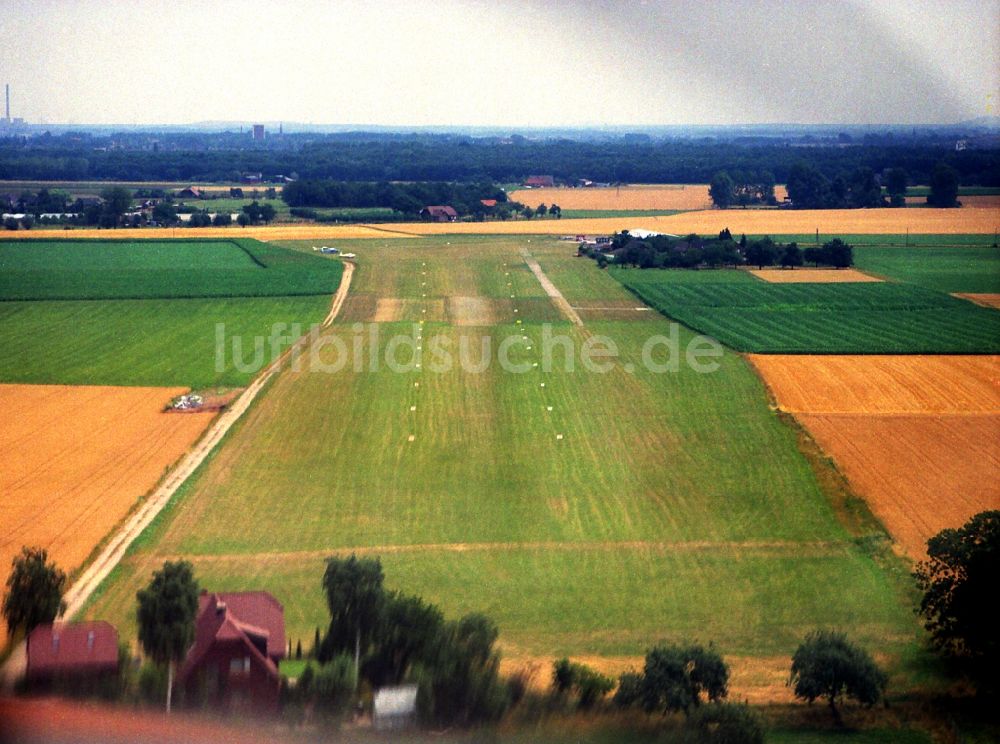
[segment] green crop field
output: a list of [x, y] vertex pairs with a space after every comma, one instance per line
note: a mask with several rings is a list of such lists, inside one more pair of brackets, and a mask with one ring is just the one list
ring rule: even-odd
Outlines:
[[[295, 297], [151, 300], [0, 302], [0, 344], [5, 351], [0, 357], [0, 382], [163, 386], [172, 385], [199, 387], [246, 385], [261, 367], [253, 363], [255, 338], [262, 338], [265, 361], [270, 361], [272, 329], [275, 323], [299, 324], [303, 332], [322, 320], [330, 306], [330, 295]], [[216, 368], [216, 341], [218, 324], [223, 324], [228, 345], [222, 370]], [[232, 338], [239, 338], [241, 365], [247, 368], [242, 372], [233, 360]], [[276, 337], [288, 336], [288, 329], [280, 326]]]
[[[764, 353], [1000, 353], [1000, 313], [916, 285], [890, 282], [859, 284], [769, 284], [737, 271], [694, 272], [683, 270], [647, 270], [611, 268], [608, 272], [646, 303], [695, 330], [710, 335], [736, 350]], [[702, 274], [712, 279], [693, 278]]]
[[339, 284], [342, 268], [339, 261], [287, 250], [251, 239], [227, 240], [40, 240], [0, 241], [0, 300], [114, 299], [275, 296], [332, 294]]
[[[273, 349], [282, 350], [295, 337], [323, 319], [342, 275], [342, 262], [252, 241], [68, 241], [0, 241], [0, 331], [4, 353], [0, 360], [0, 382], [135, 385], [239, 386], [247, 384], [262, 365], [255, 362], [256, 344], [261, 343], [261, 361], [270, 361]], [[221, 332], [226, 344], [222, 360], [217, 360], [217, 340]], [[234, 338], [241, 356], [234, 356]]]
[[987, 245], [975, 245], [959, 247], [925, 247], [903, 248], [864, 247], [855, 250], [855, 260], [858, 268], [878, 275], [944, 292], [981, 293], [1000, 293], [1000, 249]]
[[[518, 251], [529, 248], [570, 302], [628, 302], [631, 295], [592, 262], [571, 257], [576, 248], [553, 239], [443, 238], [355, 244], [360, 258], [351, 293], [409, 300], [472, 297], [513, 301], [510, 312], [490, 327], [464, 327], [441, 323], [334, 324], [314, 365], [285, 371], [134, 547], [85, 613], [112, 621], [128, 636], [134, 633], [135, 592], [165, 559], [182, 556], [192, 561], [202, 585], [211, 589], [267, 588], [284, 603], [289, 636], [309, 645], [315, 629], [328, 623], [320, 584], [325, 556], [356, 550], [382, 557], [389, 586], [437, 602], [449, 616], [480, 609], [498, 620], [505, 654], [522, 659], [560, 654], [639, 655], [657, 639], [715, 641], [724, 653], [771, 659], [789, 654], [807, 630], [824, 625], [850, 629], [852, 636], [887, 653], [898, 666], [914, 656], [919, 629], [898, 578], [856, 546], [798, 444], [797, 434], [769, 405], [764, 387], [740, 355], [722, 350], [717, 371], [700, 373], [682, 363], [676, 371], [654, 372], [642, 364], [642, 350], [651, 337], [670, 338], [671, 323], [651, 313], [633, 322], [595, 320], [582, 329], [565, 321], [516, 323], [521, 302], [549, 302]], [[597, 335], [614, 341], [620, 354], [606, 373], [569, 368], [557, 348], [551, 369], [545, 363], [545, 334], [561, 335], [577, 349]], [[393, 372], [382, 358], [374, 372], [367, 349], [335, 370], [343, 353], [369, 341], [374, 326], [384, 343], [395, 335], [420, 336], [421, 366]], [[501, 340], [518, 339], [509, 359], [522, 370], [435, 368], [434, 344], [458, 354], [464, 339], [476, 362], [485, 339], [495, 356]], [[694, 334], [673, 326], [681, 356]], [[665, 363], [667, 351], [661, 347], [652, 357]], [[398, 358], [415, 364], [412, 348]]]

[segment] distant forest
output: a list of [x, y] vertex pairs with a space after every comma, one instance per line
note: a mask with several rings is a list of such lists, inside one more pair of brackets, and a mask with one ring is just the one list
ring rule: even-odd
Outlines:
[[257, 147], [244, 142], [192, 135], [161, 135], [159, 139], [65, 134], [0, 140], [0, 179], [238, 182], [245, 173], [261, 173], [265, 180], [281, 175], [309, 179], [382, 182], [390, 181], [519, 182], [528, 174], [552, 174], [558, 182], [573, 183], [578, 179], [615, 183], [709, 183], [720, 168], [735, 172], [769, 171], [779, 184], [787, 181], [796, 163], [808, 163], [829, 180], [864, 167], [879, 173], [888, 168], [903, 168], [913, 183], [928, 183], [936, 163], [943, 161], [956, 171], [963, 185], [1000, 186], [1000, 149], [971, 149], [959, 151], [940, 142], [891, 144], [885, 140], [839, 145], [794, 146], [782, 141], [746, 144], [705, 139], [632, 141], [628, 138], [594, 141], [476, 138], [445, 135], [322, 137], [291, 136]]

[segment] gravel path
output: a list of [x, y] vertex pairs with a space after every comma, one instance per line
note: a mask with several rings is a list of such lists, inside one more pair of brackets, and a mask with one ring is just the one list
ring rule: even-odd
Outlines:
[[556, 306], [568, 320], [579, 326], [584, 326], [583, 320], [558, 289], [546, 275], [537, 261], [526, 248], [522, 248], [521, 253], [525, 261]]

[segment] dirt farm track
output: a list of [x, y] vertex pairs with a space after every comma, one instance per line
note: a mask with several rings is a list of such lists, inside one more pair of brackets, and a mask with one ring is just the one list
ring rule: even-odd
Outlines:
[[60, 567], [69, 572], [79, 567], [95, 547], [159, 479], [167, 468], [190, 448], [211, 420], [214, 414], [179, 415], [161, 412], [172, 397], [187, 391], [183, 388], [155, 388], [2, 384], [0, 388], [0, 405], [6, 413], [0, 421], [0, 586], [6, 581], [12, 558], [25, 544], [45, 547]]
[[900, 550], [918, 560], [925, 554], [927, 539], [942, 529], [959, 526], [978, 511], [1000, 508], [1000, 356], [812, 356], [750, 355], [750, 359], [766, 381], [782, 410], [792, 413], [842, 471], [897, 541]]
[[658, 217], [607, 217], [587, 219], [518, 220], [507, 222], [401, 223], [354, 225], [299, 224], [241, 228], [100, 229], [15, 231], [4, 234], [5, 239], [30, 238], [149, 238], [248, 237], [262, 240], [355, 239], [383, 239], [445, 234], [552, 235], [608, 234], [625, 229], [640, 228], [675, 234], [710, 234], [728, 227], [735, 233], [760, 234], [811, 234], [818, 230], [822, 234], [901, 234], [905, 232], [935, 234], [993, 233], [1000, 225], [1000, 209], [957, 209], [781, 210], [703, 210]]

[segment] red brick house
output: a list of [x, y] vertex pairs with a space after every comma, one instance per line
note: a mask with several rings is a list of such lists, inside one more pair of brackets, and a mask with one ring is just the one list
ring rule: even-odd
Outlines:
[[452, 222], [457, 220], [458, 215], [455, 209], [450, 206], [427, 206], [420, 211], [420, 216], [431, 221], [444, 222]]
[[235, 711], [275, 712], [279, 705], [280, 683], [278, 664], [285, 654], [285, 630], [282, 604], [267, 592], [208, 593], [203, 591], [199, 599], [199, 611], [196, 619], [195, 640], [178, 674], [177, 683], [188, 701], [202, 701]]
[[96, 678], [117, 673], [119, 660], [118, 635], [116, 629], [106, 621], [95, 622], [47, 624], [36, 627], [28, 637], [26, 677], [32, 681], [46, 681], [71, 678]]

